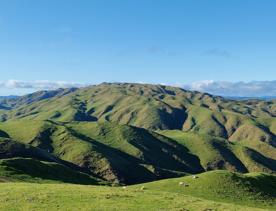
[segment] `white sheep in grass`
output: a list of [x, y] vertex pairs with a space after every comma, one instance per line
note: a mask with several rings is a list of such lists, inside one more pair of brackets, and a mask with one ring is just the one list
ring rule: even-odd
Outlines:
[[143, 186], [142, 185], [141, 190], [145, 190], [145, 186]]
[[194, 174], [193, 179], [197, 179], [199, 177], [195, 175]]
[[124, 186], [121, 188], [125, 189], [128, 187]]
[[190, 184], [186, 184], [183, 182], [179, 182], [179, 186], [188, 187], [189, 185]]

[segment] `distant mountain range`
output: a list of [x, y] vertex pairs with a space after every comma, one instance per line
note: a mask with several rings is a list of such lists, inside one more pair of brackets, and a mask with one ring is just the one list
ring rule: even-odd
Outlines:
[[0, 100], [3, 99], [13, 99], [19, 97], [14, 95], [10, 95], [8, 96], [0, 96]]

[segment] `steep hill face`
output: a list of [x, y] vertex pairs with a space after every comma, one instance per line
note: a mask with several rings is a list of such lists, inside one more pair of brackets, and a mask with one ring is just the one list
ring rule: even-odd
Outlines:
[[[217, 169], [225, 169], [245, 173], [254, 171], [272, 173], [276, 173], [276, 117], [276, 101], [262, 101], [258, 100], [238, 101], [228, 100], [203, 93], [187, 91], [179, 88], [158, 85], [136, 84], [105, 84], [79, 89], [60, 90], [48, 92], [40, 92], [7, 101], [1, 105], [8, 109], [0, 109], [0, 136], [7, 139], [12, 139], [47, 153], [59, 160], [54, 162], [71, 167], [78, 167], [77, 171], [82, 171], [105, 180], [117, 183], [131, 184], [197, 173]], [[9, 154], [8, 150], [1, 154]], [[17, 153], [14, 157], [20, 157]]]
[[0, 182], [11, 181], [24, 181], [28, 182], [30, 181], [43, 182], [43, 181], [52, 182], [56, 181], [63, 182], [67, 182], [81, 184], [96, 184], [100, 182], [100, 179], [92, 177], [91, 175], [85, 174], [85, 170], [80, 167], [69, 162], [64, 161], [56, 157], [49, 153], [45, 150], [26, 144], [21, 143], [8, 138], [0, 137]]

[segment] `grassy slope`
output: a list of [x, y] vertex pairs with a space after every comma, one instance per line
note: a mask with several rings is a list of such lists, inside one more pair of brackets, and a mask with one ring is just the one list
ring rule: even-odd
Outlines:
[[[197, 175], [198, 178], [194, 179], [193, 176], [190, 176], [174, 179], [163, 180], [146, 184], [144, 186], [146, 189], [164, 191], [175, 193], [180, 193], [202, 198], [212, 200], [224, 202], [234, 203], [243, 205], [260, 206], [274, 206], [275, 209], [276, 197], [276, 177], [272, 175], [261, 173], [241, 174], [235, 173], [231, 173], [227, 171], [218, 170], [220, 171], [213, 171], [204, 173]], [[186, 185], [179, 185], [180, 182], [184, 183]]]
[[[61, 159], [75, 164], [108, 181], [129, 184], [151, 181], [158, 179], [174, 177], [180, 176], [189, 173], [199, 173], [205, 170], [220, 169], [225, 169], [242, 172], [250, 172], [254, 171], [271, 173], [276, 171], [275, 160], [275, 148], [264, 142], [250, 141], [250, 146], [246, 142], [230, 143], [224, 139], [192, 132], [184, 132], [175, 130], [165, 131], [158, 131], [162, 134], [169, 137], [168, 138], [146, 130], [130, 126], [111, 123], [84, 122], [58, 123], [48, 121], [28, 120], [14, 120], [0, 124], [0, 129], [13, 138], [36, 147], [41, 148], [53, 154]], [[256, 143], [262, 147], [256, 150], [251, 144]]]
[[[237, 205], [222, 203], [211, 201], [176, 193], [170, 193], [159, 191], [142, 191], [133, 189], [131, 190], [123, 190], [122, 188], [100, 187], [92, 186], [44, 184], [42, 185], [23, 183], [0, 184], [0, 196], [1, 210], [150, 210], [183, 210], [200, 211], [210, 209], [215, 210], [256, 211], [260, 211], [261, 209]], [[20, 204], [20, 208], [16, 207], [15, 203]]]
[[[10, 121], [0, 125], [1, 129], [6, 131], [12, 138], [21, 140], [23, 142], [43, 149], [50, 152], [60, 158], [86, 168], [100, 176], [110, 181], [116, 182], [133, 183], [151, 181], [157, 179], [179, 176], [186, 174], [186, 172], [195, 173], [203, 171], [197, 158], [189, 153], [180, 145], [167, 138], [146, 130], [124, 125], [119, 125], [111, 123], [102, 123], [76, 122], [68, 124], [58, 124], [49, 122], [33, 121], [20, 121]], [[24, 133], [32, 125], [36, 125], [31, 130], [37, 132]], [[16, 129], [13, 125], [17, 125]], [[18, 138], [23, 137], [23, 139]]]
[[[158, 131], [162, 134], [171, 138], [179, 143], [183, 145], [193, 154], [197, 156], [200, 160], [201, 165], [203, 166], [205, 170], [216, 169], [225, 169], [237, 171], [242, 172], [266, 172], [271, 173], [276, 171], [276, 166], [275, 159], [276, 149], [268, 144], [262, 142], [254, 141], [244, 141], [236, 143], [229, 142], [228, 140], [207, 135], [200, 134], [180, 131], [174, 130], [168, 131]], [[255, 146], [254, 148], [254, 143], [257, 144], [258, 148]]]
[[[249, 175], [232, 174], [224, 171], [216, 171], [198, 175], [198, 179], [194, 179], [187, 177], [165, 180], [133, 186], [129, 186], [125, 188], [119, 187], [93, 186], [50, 184], [7, 183], [0, 183], [1, 207], [4, 210], [17, 210], [14, 202], [20, 205], [20, 210], [46, 210], [74, 210], [78, 209], [85, 210], [219, 210], [263, 210], [261, 209], [271, 210], [275, 209], [275, 176], [273, 177], [265, 174]], [[180, 181], [190, 185], [186, 187], [178, 185]], [[144, 185], [144, 190], [140, 189]]]
[[178, 129], [217, 136], [235, 141], [244, 140], [260, 140], [275, 145], [276, 119], [275, 101], [236, 101], [226, 100], [222, 98], [196, 92], [190, 92], [177, 88], [165, 86], [140, 84], [101, 84], [101, 85], [85, 88], [63, 95], [40, 100], [30, 100], [34, 102], [30, 104], [21, 104], [5, 114], [6, 119], [44, 120], [49, 119], [56, 121], [66, 122], [74, 120], [77, 121], [111, 121], [123, 124], [127, 124], [150, 129]]
[[11, 121], [3, 123], [0, 123], [0, 127], [2, 131], [4, 131], [11, 137], [16, 140], [18, 140], [22, 142], [27, 143], [31, 140], [35, 138], [39, 132], [49, 127], [49, 124], [45, 121], [31, 121], [21, 120], [17, 120], [15, 121]]
[[10, 158], [15, 157], [19, 157], [32, 158], [47, 161], [58, 162], [58, 159], [53, 156], [45, 151], [41, 149], [22, 143], [15, 141], [9, 138], [1, 138], [0, 136], [0, 159]]
[[81, 184], [96, 184], [99, 180], [92, 177], [86, 174], [79, 172], [84, 170], [73, 164], [68, 162], [63, 161], [44, 150], [25, 144], [15, 141], [9, 138], [0, 138], [0, 180], [7, 181], [29, 181], [44, 182], [44, 180], [55, 181], [60, 181]]
[[0, 181], [8, 182], [14, 182], [19, 181], [23, 182], [46, 183], [54, 183], [58, 182], [63, 183], [90, 184], [96, 184], [100, 181], [88, 175], [71, 169], [63, 165], [57, 163], [41, 161], [33, 159], [27, 158], [12, 158], [10, 159], [4, 159], [0, 160]]

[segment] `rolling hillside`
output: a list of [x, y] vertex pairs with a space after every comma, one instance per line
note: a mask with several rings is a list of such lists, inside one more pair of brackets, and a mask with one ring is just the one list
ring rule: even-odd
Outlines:
[[138, 84], [105, 84], [78, 89], [62, 89], [54, 91], [43, 91], [13, 99], [7, 99], [0, 102], [0, 135], [5, 142], [0, 145], [2, 152], [2, 158], [17, 159], [21, 157], [35, 159], [44, 162], [36, 153], [25, 156], [21, 153], [21, 148], [12, 147], [5, 151], [3, 149], [9, 142], [23, 145], [39, 154], [55, 159], [50, 161], [67, 167], [75, 171], [84, 173], [100, 179], [114, 183], [129, 184], [134, 184], [181, 176], [219, 169], [224, 169], [241, 173], [256, 172], [276, 173], [276, 101], [269, 101], [253, 100], [239, 101], [229, 100], [203, 93], [187, 91], [179, 88], [158, 85]]

